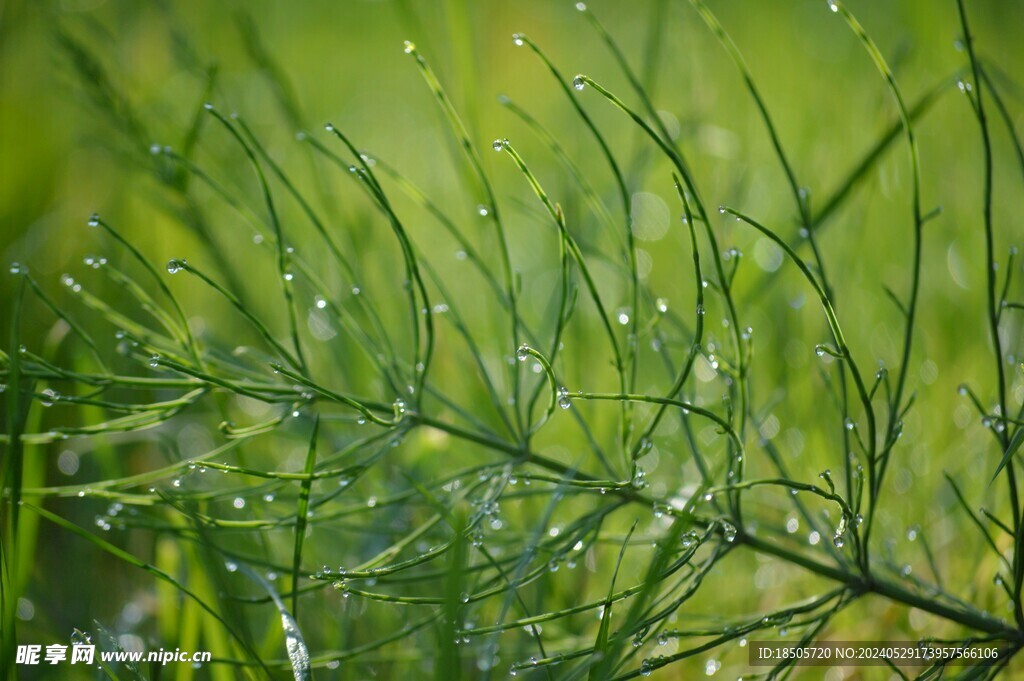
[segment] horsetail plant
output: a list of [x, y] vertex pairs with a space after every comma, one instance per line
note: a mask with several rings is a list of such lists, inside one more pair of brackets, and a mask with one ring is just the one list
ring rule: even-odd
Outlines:
[[[516, 32], [511, 43], [539, 60], [610, 186], [527, 106], [504, 96], [499, 101], [541, 144], [476, 134], [417, 45], [404, 43], [457, 151], [461, 198], [481, 220], [469, 227], [407, 172], [355, 144], [356, 135], [332, 124], [296, 135], [320, 183], [307, 188], [242, 117], [211, 105], [213, 68], [182, 151], [146, 141], [147, 129], [88, 48], [63, 34], [93, 102], [128, 132], [139, 163], [180, 210], [174, 218], [196, 236], [197, 252], [168, 260], [163, 273], [115, 220], [93, 215], [87, 223], [121, 255], [86, 259], [105, 283], [65, 274], [58, 295], [24, 265], [12, 263], [11, 335], [0, 358], [4, 415], [0, 573], [3, 673], [11, 677], [37, 533], [74, 540], [159, 582], [166, 617], [180, 607], [182, 623], [158, 628], [177, 645], [214, 649], [211, 678], [392, 678], [405, 674], [452, 678], [624, 679], [732, 672], [745, 678], [784, 678], [800, 674], [795, 656], [754, 668], [746, 654], [751, 640], [782, 640], [795, 647], [860, 629], [849, 621], [869, 601], [926, 618], [935, 641], [1000, 644], [1000, 656], [985, 665], [952, 668], [948, 657], [906, 669], [887, 659], [886, 674], [990, 678], [1013, 671], [1024, 640], [1024, 531], [1017, 463], [1024, 442], [1023, 367], [1009, 351], [1022, 341], [1016, 249], [999, 269], [991, 106], [1009, 132], [1011, 151], [1024, 170], [1005, 74], [977, 52], [963, 0], [955, 0], [966, 63], [911, 104], [882, 51], [846, 4], [832, 0], [819, 10], [843, 20], [895, 104], [893, 122], [817, 208], [742, 52], [705, 0], [687, 2], [736, 69], [781, 171], [791, 225], [727, 203], [714, 212], [704, 165], [659, 108], [650, 84], [591, 7], [575, 5], [615, 65], [613, 74], [567, 76], [538, 40]], [[969, 234], [984, 238], [985, 318], [995, 376], [964, 383], [959, 393], [988, 431], [986, 510], [947, 472], [949, 507], [985, 550], [975, 567], [992, 570], [1007, 616], [987, 610], [993, 599], [971, 573], [957, 591], [926, 528], [909, 529], [931, 576], [895, 557], [889, 493], [908, 418], [926, 398], [911, 378], [918, 369], [928, 225], [942, 210], [929, 210], [917, 126], [957, 82], [981, 135], [981, 218]], [[851, 329], [852, 305], [824, 232], [893, 146], [905, 145], [911, 187], [905, 224], [912, 241], [904, 295], [884, 289], [899, 313], [897, 362], [876, 371]], [[819, 399], [812, 410], [832, 469], [811, 469], [779, 439], [775, 405], [793, 396], [756, 373], [771, 357], [759, 355], [750, 323], [776, 276], [772, 268], [751, 286], [737, 249], [725, 245], [747, 231], [769, 246], [816, 305]], [[642, 268], [633, 193], [646, 182], [674, 195], [681, 217], [674, 262], [681, 305], [670, 305]], [[251, 288], [215, 240], [222, 211], [251, 231], [256, 255], [277, 281]], [[290, 86], [247, 20], [241, 21], [249, 49], [293, 126], [305, 119]], [[94, 481], [56, 485], [33, 458], [74, 455], [72, 447], [95, 453]], [[195, 152], [226, 139], [250, 174], [233, 178]], [[24, 308], [37, 301], [77, 351], [20, 324]], [[735, 569], [739, 563], [808, 577], [795, 592]], [[531, 192], [530, 202], [507, 202], [497, 178], [511, 174]], [[625, 164], [618, 143], [624, 131], [640, 140], [644, 151]], [[524, 222], [531, 222], [533, 267], [518, 264]], [[219, 310], [213, 328], [203, 329], [189, 313], [196, 307]], [[456, 268], [436, 255], [444, 239], [456, 244]], [[330, 204], [341, 197], [362, 212], [355, 221]], [[555, 159], [562, 181], [553, 181], [537, 149]], [[78, 522], [97, 507], [95, 531]], [[99, 460], [124, 453], [131, 467]], [[656, 0], [654, 17], [664, 21], [666, 2]]]

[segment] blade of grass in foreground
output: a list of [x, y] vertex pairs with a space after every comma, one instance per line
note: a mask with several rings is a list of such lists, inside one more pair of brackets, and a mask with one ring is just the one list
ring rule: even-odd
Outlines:
[[320, 422], [318, 416], [314, 422], [307, 453], [304, 470], [305, 477], [301, 483], [297, 510], [296, 521], [291, 585], [292, 593], [292, 615], [297, 618], [298, 614], [298, 597], [299, 593], [298, 584], [301, 567], [301, 558], [308, 518], [309, 501], [317, 450], [317, 439]]
[[[449, 557], [449, 565], [445, 581], [442, 623], [437, 633], [439, 637], [439, 648], [434, 667], [436, 681], [459, 681], [461, 669], [458, 647], [460, 624], [464, 616], [463, 603], [468, 555], [468, 545], [466, 533], [456, 529], [452, 547]], [[453, 514], [451, 522], [454, 528], [464, 527], [466, 523], [463, 512], [457, 511]]]
[[8, 437], [3, 465], [0, 471], [0, 512], [0, 596], [0, 656], [4, 661], [0, 666], [0, 670], [7, 679], [15, 661], [17, 596], [14, 589], [19, 577], [15, 573], [18, 520], [19, 508], [21, 504], [21, 487], [23, 446], [21, 435], [28, 409], [28, 402], [22, 399], [20, 360], [20, 316], [26, 286], [24, 278], [20, 284], [13, 308], [11, 331], [6, 408], [6, 418], [8, 426]]
[[269, 581], [253, 569], [244, 564], [239, 566], [239, 570], [258, 583], [267, 591], [280, 613], [285, 639], [288, 658], [291, 664], [295, 681], [313, 681], [313, 677], [309, 651], [293, 614], [289, 612], [280, 596]]
[[609, 587], [608, 596], [601, 614], [601, 621], [594, 647], [594, 652], [592, 658], [593, 663], [589, 671], [589, 681], [602, 681], [607, 678], [615, 661], [609, 656], [610, 648], [609, 643], [612, 608], [615, 591], [615, 584], [631, 538], [637, 527], [638, 521], [634, 521], [623, 541]]

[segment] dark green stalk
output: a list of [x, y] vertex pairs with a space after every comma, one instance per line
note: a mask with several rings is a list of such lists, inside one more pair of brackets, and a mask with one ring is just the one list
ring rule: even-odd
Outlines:
[[[1001, 338], [999, 332], [999, 302], [996, 297], [997, 285], [992, 205], [993, 199], [993, 155], [989, 129], [984, 106], [982, 79], [965, 8], [962, 0], [956, 0], [965, 44], [976, 90], [974, 104], [982, 141], [984, 165], [983, 202], [983, 222], [985, 235], [987, 314], [990, 338], [992, 343], [997, 382], [997, 403], [1002, 416], [1009, 415], [1006, 394], [1007, 387]], [[1014, 573], [1015, 617], [1019, 628], [1024, 628], [1024, 605], [1022, 601], [1022, 589], [1024, 585], [1024, 522], [1022, 518], [1014, 464], [1008, 460], [1005, 467], [1014, 520], [1013, 525], [1015, 533], [1013, 569]], [[1010, 444], [1010, 432], [1005, 428], [996, 435], [1003, 451], [1008, 451]]]
[[[573, 109], [597, 143], [612, 173], [625, 218], [626, 260], [629, 266], [631, 310], [628, 337], [633, 341], [626, 344], [624, 362], [620, 361], [616, 368], [622, 377], [628, 363], [628, 375], [620, 380], [624, 390], [632, 391], [635, 386], [638, 355], [635, 347], [639, 320], [639, 301], [640, 289], [635, 241], [632, 225], [632, 218], [629, 194], [624, 178], [617, 162], [607, 142], [590, 117], [569, 88], [568, 81], [535, 42], [524, 34], [515, 34], [512, 39], [516, 45], [526, 44], [539, 57], [571, 104]], [[621, 429], [621, 444], [625, 450], [628, 446], [628, 440], [631, 430], [631, 413], [628, 408], [623, 408]]]
[[286, 301], [292, 341], [298, 366], [304, 373], [308, 371], [298, 333], [297, 314], [288, 263], [287, 251], [282, 228], [271, 192], [261, 165], [254, 150], [245, 138], [231, 122], [211, 105], [207, 103], [206, 108], [229, 132], [242, 148], [256, 174], [261, 192], [276, 239], [277, 261], [278, 274], [281, 278], [282, 290]]

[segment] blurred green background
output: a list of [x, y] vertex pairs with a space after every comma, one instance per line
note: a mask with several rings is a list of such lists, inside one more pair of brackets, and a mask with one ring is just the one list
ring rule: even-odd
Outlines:
[[[504, 94], [547, 127], [622, 221], [607, 167], [556, 83], [533, 54], [512, 44], [511, 33], [522, 30], [541, 46], [566, 77], [583, 72], [632, 103], [636, 97], [605, 46], [570, 2], [367, 1], [290, 3], [122, 2], [67, 1], [0, 3], [0, 252], [4, 263], [20, 262], [109, 349], [114, 329], [89, 316], [59, 284], [64, 272], [115, 304], [119, 290], [82, 263], [87, 254], [132, 266], [85, 218], [96, 210], [156, 263], [183, 256], [236, 289], [283, 337], [284, 325], [273, 257], [242, 216], [193, 180], [191, 206], [175, 191], [183, 177], [150, 144], [193, 150], [195, 162], [256, 213], [263, 209], [244, 155], [200, 104], [239, 114], [341, 237], [361, 276], [348, 282], [332, 270], [302, 212], [278, 190], [288, 240], [339, 292], [357, 284], [372, 296], [402, 348], [401, 258], [384, 222], [344, 175], [295, 138], [301, 130], [333, 143], [321, 130], [328, 121], [418, 185], [463, 228], [498, 272], [496, 242], [477, 211], [482, 198], [402, 40], [412, 40], [438, 73], [481, 153], [508, 224], [513, 264], [522, 275], [525, 316], [542, 328], [557, 273], [557, 242], [552, 227], [507, 156], [489, 151], [492, 138], [509, 137], [593, 252], [600, 290], [612, 309], [629, 304], [617, 253], [622, 235], [608, 234], [550, 150], [497, 99]], [[981, 556], [983, 542], [957, 507], [942, 472], [958, 479], [971, 505], [1005, 512], [1003, 488], [987, 484], [999, 459], [973, 409], [956, 391], [965, 380], [991, 401], [995, 381], [984, 311], [985, 254], [981, 219], [982, 153], [969, 104], [953, 83], [966, 64], [954, 2], [853, 0], [849, 4], [889, 61], [910, 103], [938, 87], [935, 103], [918, 121], [925, 211], [943, 207], [926, 228], [922, 289], [909, 389], [918, 394], [889, 476], [879, 523], [879, 554], [930, 579], [925, 556], [906, 530], [920, 524], [950, 591], [1002, 617], [1006, 596], [992, 581], [998, 562]], [[687, 2], [654, 0], [627, 3], [596, 0], [589, 5], [618, 42], [690, 161], [709, 206], [732, 205], [795, 240], [793, 201], [761, 120], [732, 62]], [[824, 201], [897, 118], [891, 95], [856, 38], [822, 0], [714, 0], [712, 8], [744, 54], [810, 202]], [[715, 224], [720, 243], [744, 253], [735, 282], [741, 317], [757, 338], [752, 374], [754, 407], [797, 477], [813, 482], [822, 468], [841, 469], [840, 425], [812, 349], [828, 332], [806, 285], [769, 242], [741, 224]], [[862, 367], [898, 365], [902, 320], [882, 286], [905, 296], [910, 280], [910, 179], [905, 146], [898, 138], [823, 228], [819, 236], [841, 319]], [[185, 637], [169, 613], [160, 613], [149, 579], [52, 526], [42, 526], [25, 590], [28, 605], [18, 638], [49, 643], [95, 621], [167, 646]], [[667, 164], [620, 112], [589, 90], [576, 94], [607, 138], [628, 175], [644, 284], [692, 325], [692, 265]], [[80, 484], [139, 472], [218, 444], [215, 413], [175, 421], [160, 432], [175, 444], [168, 450], [151, 440], [71, 441], [27, 449], [37, 463], [35, 485]], [[396, 191], [396, 203], [415, 243], [442, 274], [447, 291], [435, 299], [460, 309], [496, 374], [513, 349], [495, 301], [439, 225]], [[751, 612], [815, 593], [806, 573], [747, 553], [731, 556], [710, 579], [694, 613]], [[968, 2], [979, 52], [990, 64], [1018, 131], [1024, 130], [1023, 3], [991, 0]], [[918, 612], [868, 597], [845, 612], [833, 627], [847, 639], [943, 635], [956, 631]], [[1020, 163], [992, 106], [997, 257], [1023, 241]], [[303, 321], [320, 340], [315, 363], [352, 392], [391, 401], [370, 365], [344, 341], [316, 325], [312, 289], [302, 288]], [[229, 350], [258, 341], [225, 304], [193, 279], [172, 282], [203, 342]], [[606, 344], [589, 309], [566, 339], [563, 373], [570, 389], [614, 390]], [[472, 407], [482, 396], [467, 355], [453, 331], [443, 330], [433, 379], [441, 391]], [[52, 315], [36, 301], [19, 318], [27, 346], [65, 366], [81, 360]], [[661, 463], [648, 476], [663, 494], [694, 475], [680, 435], [666, 431], [657, 442]], [[466, 464], [479, 459], [439, 437], [407, 440], [400, 465], [428, 476], [440, 452]], [[309, 565], [351, 563], [368, 536], [325, 529], [322, 542], [311, 541]], [[314, 650], [351, 647], [364, 633], [330, 619], [345, 605], [333, 597], [317, 611], [324, 630], [307, 636]], [[424, 668], [392, 651], [338, 670], [339, 678], [384, 678]], [[1024, 403], [1020, 314], [1004, 323], [1012, 410]], [[304, 432], [285, 433], [252, 456], [268, 468], [301, 465]], [[148, 561], [163, 550], [170, 565], [189, 560], [152, 532], [111, 534]], [[560, 423], [538, 440], [543, 452], [568, 461], [583, 453], [578, 434]], [[592, 585], [567, 578], [547, 598], [564, 608], [576, 591], [603, 594], [608, 566], [602, 563]], [[657, 395], [670, 381], [646, 344], [639, 389]], [[105, 506], [102, 502], [62, 500], [53, 508], [85, 527]], [[0, 277], [0, 338], [8, 339], [17, 277]], [[614, 439], [614, 407], [582, 405], [600, 439]], [[786, 500], [764, 496], [761, 523], [785, 526]], [[42, 432], [69, 417], [35, 406], [29, 422]], [[709, 304], [709, 342], [725, 342], [721, 304]], [[361, 620], [377, 637], [405, 615], [390, 612]], [[663, 678], [684, 678], [704, 669], [704, 659], [657, 673]], [[718, 674], [734, 677], [747, 671], [740, 650]], [[721, 392], [709, 378], [695, 390], [714, 407]], [[73, 475], [60, 472], [58, 457], [70, 449], [79, 462]], [[868, 668], [845, 678], [886, 678], [888, 673]], [[190, 216], [197, 205], [206, 217], [202, 230]], [[25, 678], [68, 678], [39, 669]], [[170, 679], [208, 671], [173, 669]]]

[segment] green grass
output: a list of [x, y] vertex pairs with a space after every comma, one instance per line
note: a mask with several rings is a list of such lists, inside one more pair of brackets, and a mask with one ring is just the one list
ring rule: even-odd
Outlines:
[[[130, 82], [151, 64], [114, 66], [121, 43], [98, 40], [126, 10], [118, 5], [43, 29], [30, 9], [17, 8], [12, 36], [50, 36], [88, 116], [74, 124], [97, 141], [66, 154], [108, 158], [99, 180], [70, 164], [90, 190], [63, 196], [61, 217], [84, 196], [108, 196], [70, 241], [38, 250], [45, 220], [13, 237], [0, 377], [4, 407], [0, 576], [3, 675], [12, 678], [500, 678], [599, 679], [724, 677], [821, 678], [823, 668], [749, 666], [750, 641], [913, 640], [999, 641], [1009, 654], [989, 667], [846, 668], [864, 678], [1013, 678], [1024, 641], [1024, 528], [1018, 474], [1024, 419], [1018, 196], [1022, 172], [1020, 54], [1008, 30], [1017, 9], [963, 3], [877, 8], [834, 2], [751, 8], [653, 0], [637, 20], [615, 5], [520, 9], [448, 2], [441, 17], [398, 2], [389, 21], [332, 46], [344, 76], [299, 67], [327, 30], [267, 12], [231, 16], [240, 44], [204, 45], [204, 29], [164, 10], [139, 10], [137, 31], [168, 37], [170, 116], [147, 86]], [[212, 650], [209, 665], [14, 668], [14, 645], [65, 642], [86, 632], [103, 648]], [[516, 91], [492, 104], [483, 98], [504, 75]], [[496, 62], [481, 42], [499, 27], [504, 47]], [[393, 62], [361, 59], [384, 43]], [[39, 216], [26, 195], [10, 211]], [[399, 93], [385, 113], [374, 92]], [[413, 32], [402, 48], [393, 27]], [[43, 154], [26, 142], [23, 159]]]

